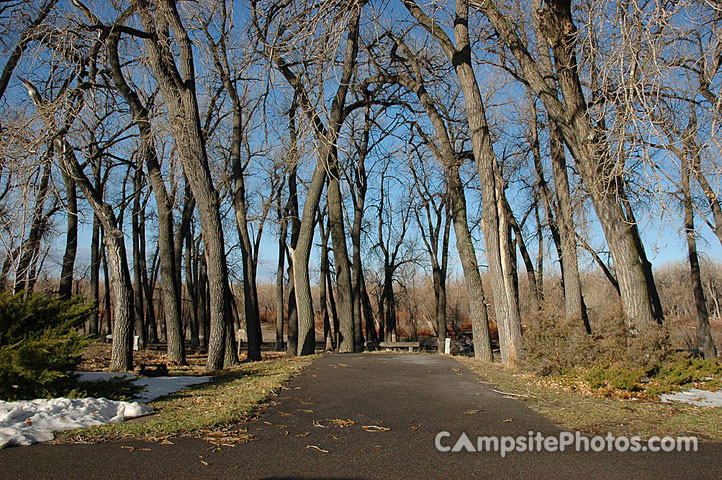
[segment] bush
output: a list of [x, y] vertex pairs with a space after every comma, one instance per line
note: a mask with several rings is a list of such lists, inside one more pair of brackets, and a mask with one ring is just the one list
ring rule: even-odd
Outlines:
[[640, 382], [646, 375], [646, 369], [632, 369], [606, 364], [600, 364], [588, 370], [583, 377], [592, 389], [606, 389], [632, 391], [639, 391], [643, 389], [642, 385]]
[[82, 351], [91, 341], [78, 330], [94, 311], [94, 307], [84, 302], [79, 298], [63, 300], [39, 294], [22, 295], [0, 294], [0, 398], [7, 400], [44, 397], [49, 398], [67, 393], [75, 387], [75, 379], [69, 374], [78, 364]]
[[525, 330], [524, 339], [526, 349], [525, 366], [534, 373], [540, 375], [562, 374], [578, 368], [588, 368], [603, 365], [629, 370], [648, 370], [659, 366], [672, 351], [668, 328], [652, 325], [638, 327], [633, 331], [628, 328], [620, 306], [607, 312], [594, 327], [592, 335], [587, 334], [583, 329], [581, 320], [566, 322], [557, 311], [550, 308], [543, 309]]
[[566, 323], [549, 309], [544, 309], [525, 330], [523, 339], [526, 347], [525, 366], [535, 374], [544, 376], [563, 373], [573, 368], [590, 366], [596, 363], [599, 353], [599, 346], [594, 339], [585, 333], [581, 324], [581, 320], [577, 323]]

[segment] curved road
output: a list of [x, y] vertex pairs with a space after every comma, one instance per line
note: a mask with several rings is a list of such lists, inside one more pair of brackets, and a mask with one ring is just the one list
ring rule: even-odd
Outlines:
[[0, 449], [0, 478], [135, 478], [279, 478], [325, 478], [332, 479], [409, 478], [551, 478], [722, 478], [722, 444], [700, 444], [699, 452], [665, 453], [579, 453], [568, 450], [562, 453], [509, 453], [505, 457], [493, 452], [439, 452], [434, 443], [439, 432], [450, 432], [440, 441], [442, 447], [451, 447], [464, 431], [475, 445], [477, 436], [528, 436], [530, 431], [556, 436], [562, 431], [550, 421], [526, 408], [522, 402], [500, 396], [454, 359], [437, 355], [379, 354], [328, 355], [314, 362], [303, 374], [293, 379], [263, 414], [244, 425], [256, 440], [233, 447], [217, 448], [200, 439], [174, 439], [172, 445], [137, 442], [119, 442], [96, 445], [40, 445]]

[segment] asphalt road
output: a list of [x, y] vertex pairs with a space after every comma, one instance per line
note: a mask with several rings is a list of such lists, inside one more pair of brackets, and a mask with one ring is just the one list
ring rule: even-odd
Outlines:
[[389, 478], [533, 478], [537, 479], [644, 478], [722, 478], [722, 444], [701, 443], [698, 452], [665, 453], [513, 452], [503, 457], [497, 452], [439, 452], [434, 444], [438, 432], [447, 431], [450, 435], [441, 439], [442, 447], [452, 447], [464, 431], [475, 445], [477, 436], [528, 436], [530, 431], [558, 437], [562, 431], [550, 421], [526, 408], [523, 402], [492, 392], [493, 386], [479, 382], [476, 376], [451, 358], [435, 355], [346, 354], [326, 356], [316, 361], [303, 374], [293, 379], [260, 417], [243, 425], [256, 440], [231, 447], [217, 447], [198, 439], [174, 439], [172, 445], [137, 442], [118, 442], [96, 445], [41, 445], [0, 449], [0, 478], [136, 478], [257, 478], [280, 479], [303, 478], [352, 479]]

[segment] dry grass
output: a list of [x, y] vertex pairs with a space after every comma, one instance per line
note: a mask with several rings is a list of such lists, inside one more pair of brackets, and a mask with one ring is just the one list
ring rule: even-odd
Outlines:
[[541, 379], [498, 364], [490, 364], [468, 357], [454, 357], [461, 363], [480, 376], [483, 380], [495, 385], [499, 390], [524, 397], [513, 397], [525, 403], [530, 409], [544, 415], [564, 429], [581, 431], [592, 434], [636, 435], [647, 437], [655, 435], [694, 435], [704, 440], [722, 441], [722, 408], [700, 407], [686, 404], [643, 401], [635, 399], [603, 398], [597, 397], [593, 391], [579, 387], [572, 383], [557, 382], [549, 378]]
[[[318, 356], [290, 357], [276, 355], [276, 358], [250, 363], [217, 373], [210, 383], [180, 391], [148, 404], [157, 411], [151, 415], [119, 424], [106, 425], [60, 433], [56, 442], [69, 443], [94, 443], [119, 439], [137, 439], [165, 441], [174, 436], [191, 436], [205, 439], [218, 444], [236, 443], [251, 440], [252, 436], [245, 433], [241, 423], [260, 408], [293, 376], [305, 369]], [[203, 361], [198, 366], [191, 364], [189, 370], [200, 369]]]

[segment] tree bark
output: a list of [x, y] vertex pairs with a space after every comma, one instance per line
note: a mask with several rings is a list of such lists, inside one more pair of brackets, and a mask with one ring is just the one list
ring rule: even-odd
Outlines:
[[332, 333], [327, 301], [327, 277], [329, 272], [328, 257], [328, 237], [330, 232], [330, 228], [324, 228], [323, 223], [323, 219], [319, 223], [320, 228], [321, 242], [320, 274], [319, 291], [319, 300], [321, 312], [321, 316], [323, 320], [324, 342], [326, 351], [334, 351], [335, 340]]
[[[145, 348], [146, 340], [145, 336], [144, 313], [144, 295], [141, 268], [141, 250], [140, 245], [141, 237], [144, 233], [140, 232], [141, 200], [142, 178], [142, 170], [136, 168], [134, 175], [134, 188], [132, 214], [132, 241], [134, 302], [134, 332], [139, 338], [139, 347]], [[152, 309], [152, 303], [148, 306]]]
[[717, 352], [711, 333], [709, 318], [701, 277], [701, 273], [696, 242], [696, 233], [694, 223], [694, 207], [692, 201], [690, 185], [690, 177], [691, 163], [689, 159], [696, 154], [690, 147], [687, 140], [682, 157], [681, 178], [681, 190], [684, 209], [684, 223], [685, 233], [688, 249], [688, 258], [690, 269], [690, 277], [695, 305], [696, 337], [698, 351], [705, 359], [710, 360], [715, 359]]
[[275, 351], [283, 351], [284, 343], [283, 339], [284, 323], [284, 277], [286, 248], [287, 228], [287, 218], [284, 214], [281, 202], [281, 195], [279, 195], [277, 211], [278, 210], [279, 233], [278, 242], [278, 259], [276, 277], [276, 324]]
[[[162, 175], [155, 144], [149, 112], [136, 93], [126, 82], [118, 55], [118, 35], [109, 35], [106, 44], [108, 52], [110, 69], [116, 88], [130, 106], [134, 120], [139, 130], [141, 144], [139, 154], [140, 161], [139, 169], [144, 164], [146, 165], [158, 213], [158, 241], [161, 275], [161, 285], [168, 357], [172, 362], [182, 365], [186, 364], [181, 311], [180, 265], [176, 258], [173, 218], [171, 204]], [[182, 255], [182, 242], [178, 247]], [[153, 303], [149, 303], [147, 308], [153, 308]], [[152, 300], [152, 290], [149, 294]]]
[[500, 185], [495, 171], [499, 167], [493, 148], [486, 117], [485, 109], [471, 61], [471, 49], [468, 32], [468, 16], [469, 4], [468, 0], [457, 0], [454, 26], [455, 44], [433, 20], [427, 16], [413, 0], [404, 0], [404, 5], [414, 17], [438, 42], [447, 58], [453, 65], [463, 93], [467, 117], [469, 124], [472, 146], [482, 190], [482, 227], [491, 277], [502, 358], [503, 363], [513, 365], [521, 360], [521, 324], [518, 305], [515, 301], [515, 294], [511, 284], [510, 243], [506, 237], [508, 222], [505, 209], [500, 209], [503, 185]]
[[76, 188], [74, 179], [67, 173], [63, 171], [63, 179], [65, 184], [66, 192], [67, 227], [66, 242], [66, 247], [63, 259], [59, 291], [60, 298], [69, 299], [72, 295], [72, 288], [74, 267], [77, 252], [78, 230], [78, 212]]
[[[183, 25], [174, 0], [164, 0], [157, 3], [154, 18], [148, 0], [133, 0], [144, 29], [152, 35], [146, 39], [147, 53], [162, 95], [169, 112], [170, 124], [185, 174], [197, 203], [201, 223], [208, 274], [211, 327], [206, 367], [208, 371], [223, 369], [227, 335], [226, 327], [232, 320], [227, 316], [229, 301], [228, 275], [222, 226], [219, 209], [220, 201], [211, 176], [203, 131], [201, 126], [195, 86], [195, 69], [191, 41]], [[178, 46], [181, 69], [176, 66], [174, 53], [170, 46], [169, 27]]]
[[341, 197], [337, 153], [334, 147], [333, 152], [329, 157], [328, 168], [328, 213], [330, 234], [333, 246], [334, 263], [336, 271], [336, 301], [339, 312], [340, 334], [338, 349], [339, 353], [347, 353], [356, 351], [354, 328], [355, 327], [353, 305], [350, 264], [348, 256], [343, 210], [343, 201]]

